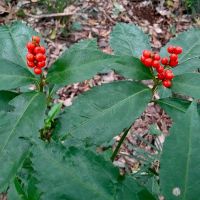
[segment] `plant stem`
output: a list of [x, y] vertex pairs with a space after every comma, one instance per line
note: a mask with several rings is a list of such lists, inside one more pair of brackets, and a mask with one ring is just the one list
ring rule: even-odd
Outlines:
[[43, 92], [43, 90], [45, 83], [45, 78], [43, 74], [41, 74], [40, 78], [39, 87], [39, 91], [42, 92]]
[[111, 159], [112, 163], [115, 159], [118, 153], [120, 148], [126, 137], [131, 127], [131, 125], [129, 128], [125, 129], [125, 130], [121, 138], [120, 139], [120, 140], [117, 145], [117, 146], [114, 151], [111, 157]]

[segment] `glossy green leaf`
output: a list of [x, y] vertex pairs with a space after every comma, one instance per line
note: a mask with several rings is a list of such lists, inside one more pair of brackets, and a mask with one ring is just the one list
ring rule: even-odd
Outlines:
[[89, 140], [93, 143], [98, 144], [111, 140], [114, 136], [118, 134], [133, 123], [136, 118], [140, 116], [145, 109], [147, 105], [151, 98], [151, 93], [150, 89], [145, 86], [141, 84], [129, 81], [122, 81], [108, 84], [98, 87], [96, 87], [80, 96], [78, 98], [71, 107], [66, 108], [64, 113], [59, 120], [60, 122], [60, 126], [57, 126], [55, 133], [62, 136], [70, 134], [73, 137], [81, 139], [85, 139]]
[[164, 56], [168, 55], [166, 48], [170, 45], [180, 46], [183, 48], [183, 52], [179, 57], [179, 65], [173, 69], [175, 75], [183, 74], [187, 72], [192, 72], [199, 68], [200, 66], [200, 36], [199, 38], [200, 33], [200, 29], [191, 29], [191, 30], [181, 33], [175, 38], [171, 39], [169, 43], [161, 49], [161, 55]]
[[8, 111], [12, 109], [12, 108], [13, 107], [8, 104], [9, 102], [10, 101], [18, 95], [16, 92], [6, 91], [0, 91], [0, 111]]
[[0, 26], [0, 90], [5, 90], [12, 89], [30, 84], [35, 83], [33, 82], [37, 79], [35, 77], [29, 70], [26, 66], [26, 52], [27, 54], [26, 44], [31, 38], [31, 36], [37, 34], [34, 31], [23, 23], [19, 22], [15, 22], [13, 23], [8, 25], [4, 25]]
[[74, 199], [83, 200], [87, 199], [104, 200], [119, 200], [123, 199], [130, 200], [144, 200], [137, 195], [138, 192], [148, 193], [149, 200], [154, 198], [142, 187], [137, 184], [133, 179], [129, 178], [124, 180], [120, 179], [119, 170], [112, 165], [112, 163], [107, 161], [102, 157], [88, 150], [73, 148], [67, 150], [63, 147], [56, 145], [50, 145], [44, 146], [44, 144], [40, 144], [34, 149], [33, 154], [32, 162], [34, 163], [34, 168], [37, 180], [39, 181], [38, 185], [37, 185], [41, 192], [41, 200], [58, 200], [65, 199], [76, 200]]
[[21, 166], [23, 162], [29, 153], [30, 143], [22, 138], [38, 137], [39, 133], [39, 129], [42, 128], [44, 121], [46, 104], [44, 95], [40, 93], [30, 92], [32, 93], [26, 93], [18, 96], [9, 103], [15, 108], [13, 112], [5, 113], [1, 112], [0, 115], [1, 120], [0, 123], [0, 138], [1, 136], [0, 145], [0, 161], [1, 165], [0, 172], [0, 191], [6, 188], [12, 180], [17, 172]]
[[11, 199], [18, 200], [25, 200], [18, 192], [16, 189], [15, 185], [13, 184], [12, 184], [9, 189], [7, 196], [8, 200], [13, 200]]
[[132, 24], [118, 23], [114, 28], [111, 34], [110, 43], [111, 47], [116, 55], [126, 55], [130, 56], [139, 57], [141, 56], [143, 50], [147, 49], [151, 49], [151, 44], [150, 46], [149, 38], [139, 27]]
[[83, 40], [81, 43], [76, 44], [69, 49], [64, 52], [60, 58], [53, 64], [48, 73], [47, 77], [47, 81], [50, 83], [63, 85], [81, 81], [92, 78], [95, 74], [103, 72], [104, 73], [113, 70], [124, 76], [135, 80], [139, 80], [150, 79], [152, 76], [149, 69], [145, 67], [138, 59], [134, 58], [128, 56], [124, 57], [115, 56], [106, 54], [95, 48], [92, 41], [90, 45], [88, 41], [84, 42]]
[[164, 110], [173, 120], [174, 121], [178, 120], [176, 119], [181, 119], [183, 114], [186, 112], [191, 103], [192, 102], [176, 98], [166, 98], [158, 100], [155, 102], [158, 103]]
[[183, 115], [181, 119], [177, 120], [173, 127], [171, 129], [170, 134], [167, 138], [164, 144], [163, 151], [161, 159], [160, 176], [160, 180], [161, 188], [163, 194], [166, 198], [166, 200], [191, 200], [198, 199], [199, 193], [199, 188], [200, 172], [199, 174], [200, 164], [199, 144], [200, 138], [200, 117], [197, 111], [197, 103], [192, 103], [187, 112]]
[[180, 75], [176, 76], [173, 80], [173, 84], [172, 88], [171, 88], [173, 92], [178, 93], [184, 95], [193, 97], [197, 99], [200, 99], [200, 73], [187, 73]]
[[171, 88], [166, 88], [162, 86], [164, 85], [161, 85], [159, 86], [157, 91], [160, 98], [162, 99], [167, 98], [172, 96], [172, 93]]
[[19, 180], [16, 178], [15, 177], [14, 184], [13, 182], [10, 186], [7, 194], [8, 200], [13, 200], [11, 199], [18, 200], [29, 200], [26, 196], [20, 183], [19, 184]]
[[23, 86], [34, 83], [36, 79], [31, 73], [28, 69], [26, 69], [21, 66], [15, 64], [9, 61], [3, 60], [0, 59], [0, 90], [5, 90], [14, 89], [18, 87]]

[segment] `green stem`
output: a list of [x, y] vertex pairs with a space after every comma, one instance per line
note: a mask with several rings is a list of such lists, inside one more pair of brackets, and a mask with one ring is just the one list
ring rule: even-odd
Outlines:
[[115, 159], [118, 153], [120, 148], [126, 137], [131, 127], [131, 126], [125, 130], [120, 140], [117, 145], [117, 146], [114, 151], [111, 157], [111, 158], [112, 163]]
[[42, 92], [43, 92], [44, 87], [45, 83], [45, 78], [43, 74], [41, 74], [40, 78], [39, 87], [39, 91]]

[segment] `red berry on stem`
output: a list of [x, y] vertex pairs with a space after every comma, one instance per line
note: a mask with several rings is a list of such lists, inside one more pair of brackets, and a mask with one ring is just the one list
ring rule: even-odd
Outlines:
[[45, 67], [46, 63], [45, 61], [41, 61], [43, 62], [38, 62], [37, 65], [38, 68], [42, 68]]
[[39, 62], [44, 61], [44, 56], [43, 58], [44, 55], [40, 53], [38, 53], [37, 55], [36, 53], [35, 59]]
[[140, 59], [143, 64], [144, 64], [145, 59], [146, 58], [142, 55]]
[[175, 46], [174, 53], [177, 54], [181, 54], [183, 50], [182, 47], [178, 46], [176, 48]]
[[167, 57], [163, 57], [161, 60], [161, 63], [164, 65], [168, 65], [168, 61], [169, 62]]
[[35, 63], [30, 61], [27, 61], [27, 63], [28, 67], [33, 68], [35, 67]]
[[164, 72], [162, 73], [158, 73], [158, 79], [162, 80], [165, 79], [165, 73]]
[[175, 47], [173, 46], [168, 46], [168, 47], [167, 49], [168, 53], [172, 54], [170, 53], [174, 53], [174, 51]]
[[38, 36], [32, 36], [32, 41], [38, 44], [40, 43], [40, 37]]
[[43, 61], [46, 61], [46, 57], [43, 53]]
[[145, 59], [144, 63], [147, 67], [151, 67], [152, 65], [153, 60], [150, 58], [146, 58], [148, 59]]
[[34, 73], [38, 75], [42, 73], [42, 69], [38, 67], [35, 67], [34, 69]]
[[170, 57], [170, 61], [174, 61], [178, 60], [178, 55], [176, 54], [171, 54]]
[[170, 70], [166, 70], [165, 73], [165, 78], [169, 80], [172, 80], [174, 77], [174, 75], [172, 71]]
[[32, 42], [28, 42], [26, 46], [29, 52], [33, 52], [35, 48], [35, 46]]
[[34, 52], [36, 54], [41, 53], [41, 49], [38, 45], [38, 47], [35, 47]]
[[34, 60], [34, 55], [30, 53], [27, 53], [26, 57], [28, 61], [33, 62]]
[[164, 72], [164, 67], [160, 65], [156, 68], [156, 70], [159, 74], [160, 73]]
[[169, 65], [172, 67], [176, 67], [178, 64], [178, 60], [174, 61], [171, 61], [170, 59]]
[[160, 66], [158, 65], [160, 65], [158, 60], [153, 60], [152, 65], [152, 67], [156, 68]]
[[143, 52], [143, 56], [146, 58], [150, 58], [151, 56], [151, 54], [152, 52], [148, 50], [144, 50]]
[[168, 88], [171, 87], [172, 84], [170, 80], [165, 80], [162, 82], [163, 86]]
[[40, 53], [45, 54], [46, 50], [44, 46], [40, 46]]
[[160, 55], [156, 53], [155, 55], [154, 53], [153, 59], [159, 61], [160, 59]]

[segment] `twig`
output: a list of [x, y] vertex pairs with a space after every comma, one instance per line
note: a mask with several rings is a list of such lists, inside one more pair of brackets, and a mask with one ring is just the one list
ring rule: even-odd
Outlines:
[[34, 15], [30, 14], [25, 12], [25, 15], [30, 17], [38, 19], [45, 18], [61, 17], [67, 16], [71, 16], [75, 14], [75, 12], [71, 12], [57, 13], [48, 14]]

